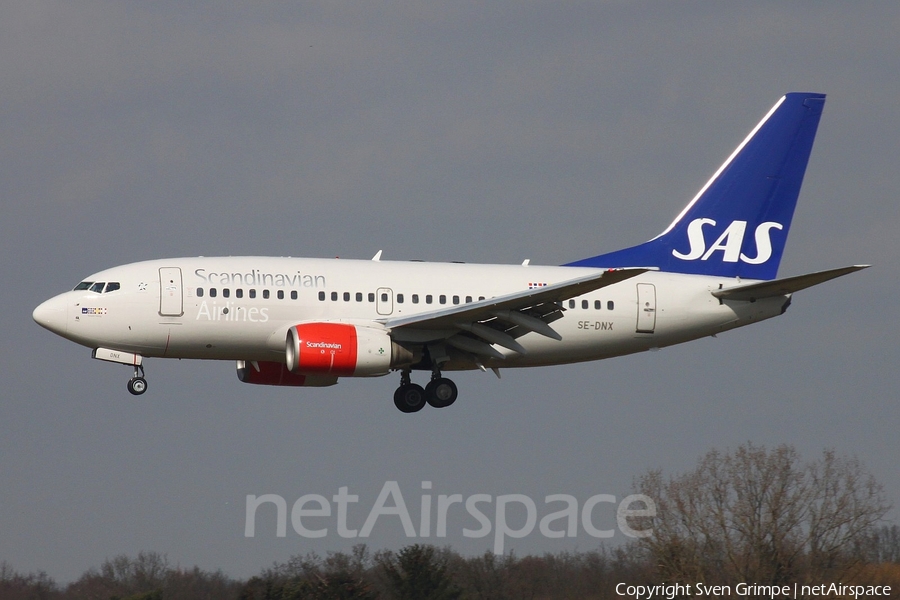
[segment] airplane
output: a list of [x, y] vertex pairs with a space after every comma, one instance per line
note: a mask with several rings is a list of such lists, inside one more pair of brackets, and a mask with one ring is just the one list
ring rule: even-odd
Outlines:
[[[473, 264], [381, 260], [381, 250], [370, 260], [273, 257], [205, 257], [153, 260], [118, 266], [90, 275], [69, 291], [49, 299], [34, 310], [33, 320], [53, 333], [92, 349], [92, 358], [133, 367], [127, 390], [137, 396], [147, 391], [144, 358], [235, 360], [238, 379], [247, 384], [318, 387], [335, 385], [341, 377], [374, 377], [400, 372], [400, 384], [393, 395], [396, 408], [405, 413], [450, 406], [458, 397], [457, 385], [443, 373], [462, 370], [520, 368], [597, 360], [680, 344], [781, 315], [787, 310], [795, 292], [868, 267], [857, 265], [777, 279], [778, 270], [824, 103], [824, 93], [787, 93], [770, 110], [663, 232], [643, 244], [557, 266]], [[425, 387], [411, 381], [413, 370], [431, 373]]]

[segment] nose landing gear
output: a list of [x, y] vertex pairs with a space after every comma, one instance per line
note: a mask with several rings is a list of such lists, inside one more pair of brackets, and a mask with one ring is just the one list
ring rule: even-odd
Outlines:
[[141, 395], [147, 390], [147, 382], [144, 376], [144, 369], [142, 365], [135, 365], [133, 377], [128, 381], [127, 388], [130, 393], [134, 395]]
[[95, 348], [92, 353], [93, 358], [105, 361], [132, 366], [134, 370], [132, 378], [128, 381], [127, 386], [128, 391], [133, 395], [140, 395], [146, 392], [147, 388], [147, 382], [144, 376], [144, 369], [142, 365], [143, 357], [138, 354], [106, 348]]

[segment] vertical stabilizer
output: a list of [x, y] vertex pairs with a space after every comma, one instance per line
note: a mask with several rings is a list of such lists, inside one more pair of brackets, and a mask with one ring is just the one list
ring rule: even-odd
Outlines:
[[768, 280], [776, 277], [826, 95], [813, 93], [790, 93], [782, 97], [668, 227], [654, 239], [637, 246], [573, 262], [566, 266], [611, 267], [657, 267], [662, 271]]

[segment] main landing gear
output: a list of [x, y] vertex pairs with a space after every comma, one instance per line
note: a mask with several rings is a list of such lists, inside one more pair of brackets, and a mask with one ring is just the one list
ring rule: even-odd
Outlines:
[[144, 369], [142, 365], [135, 365], [133, 377], [128, 381], [127, 388], [130, 393], [134, 395], [141, 395], [147, 390], [147, 382], [144, 376]]
[[408, 413], [418, 412], [427, 404], [435, 408], [442, 408], [447, 407], [454, 403], [458, 396], [458, 388], [452, 380], [442, 377], [439, 369], [435, 368], [432, 374], [432, 378], [425, 388], [417, 384], [410, 383], [410, 370], [401, 371], [401, 384], [394, 393], [394, 404], [401, 412]]

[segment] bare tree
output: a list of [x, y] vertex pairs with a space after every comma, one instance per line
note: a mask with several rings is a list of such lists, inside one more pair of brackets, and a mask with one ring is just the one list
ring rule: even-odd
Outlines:
[[860, 550], [868, 562], [873, 563], [895, 563], [900, 566], [900, 526], [896, 525], [885, 525], [876, 529], [862, 544]]
[[226, 576], [220, 571], [212, 572], [203, 571], [196, 566], [191, 569], [170, 566], [166, 555], [154, 552], [141, 552], [135, 557], [120, 555], [103, 562], [99, 570], [93, 568], [84, 573], [78, 580], [68, 585], [62, 597], [75, 600], [107, 600], [111, 599], [134, 600], [154, 600], [164, 598], [168, 600], [217, 600], [237, 597], [241, 585]]
[[708, 452], [692, 472], [665, 479], [660, 471], [651, 471], [638, 480], [639, 491], [656, 500], [657, 516], [652, 519], [653, 535], [641, 541], [661, 575], [674, 581], [718, 583], [753, 582], [772, 585], [844, 575], [860, 558], [854, 551], [889, 510], [881, 485], [855, 459], [837, 457], [832, 450], [826, 450], [818, 460], [803, 464], [795, 448], [784, 444], [770, 451], [747, 442], [732, 453]]
[[7, 600], [53, 600], [61, 597], [57, 584], [44, 571], [33, 574], [24, 575], [15, 571], [10, 564], [5, 561], [0, 561], [0, 598]]

